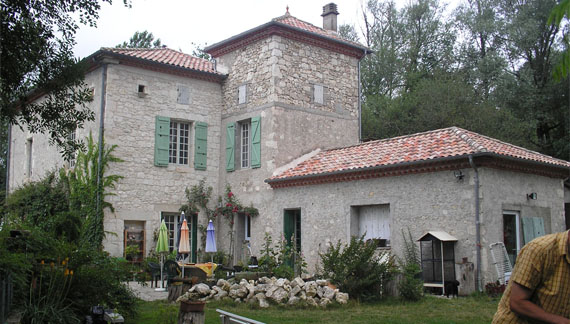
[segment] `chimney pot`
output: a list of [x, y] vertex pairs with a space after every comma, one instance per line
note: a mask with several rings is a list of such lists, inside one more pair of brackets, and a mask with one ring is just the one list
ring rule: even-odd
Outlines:
[[337, 32], [337, 15], [339, 14], [337, 10], [337, 5], [333, 3], [329, 3], [323, 7], [323, 12], [321, 16], [323, 17], [323, 29], [332, 31]]

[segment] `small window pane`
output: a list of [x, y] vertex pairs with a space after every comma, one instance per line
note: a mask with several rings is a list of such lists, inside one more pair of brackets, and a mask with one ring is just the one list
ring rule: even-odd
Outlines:
[[189, 124], [175, 121], [170, 121], [170, 132], [169, 155], [169, 163], [175, 164], [188, 165], [189, 163]]
[[250, 149], [249, 151], [250, 143], [250, 124], [249, 122], [247, 123], [242, 123], [241, 126], [241, 168], [245, 168], [249, 167], [249, 159]]

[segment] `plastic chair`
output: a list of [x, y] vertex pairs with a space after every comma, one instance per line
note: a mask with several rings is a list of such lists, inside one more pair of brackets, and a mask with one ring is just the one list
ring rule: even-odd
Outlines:
[[172, 260], [167, 260], [164, 264], [164, 271], [166, 274], [167, 282], [167, 286], [170, 286], [171, 280], [175, 278], [180, 276], [181, 272], [180, 268], [176, 262]]
[[153, 287], [153, 283], [154, 283], [154, 287], [157, 287], [157, 281], [158, 279], [162, 280], [160, 272], [160, 265], [156, 263], [152, 262], [148, 262], [147, 264], [151, 277], [151, 288]]
[[500, 283], [506, 285], [510, 277], [512, 272], [512, 268], [505, 246], [503, 242], [498, 242], [490, 245], [491, 255], [498, 275], [498, 279]]

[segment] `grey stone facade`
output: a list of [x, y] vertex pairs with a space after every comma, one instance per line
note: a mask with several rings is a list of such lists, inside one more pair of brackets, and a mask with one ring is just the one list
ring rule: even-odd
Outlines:
[[[334, 46], [320, 46], [318, 42], [288, 37], [278, 33], [270, 34], [235, 46], [215, 57], [217, 72], [225, 74], [224, 78], [212, 80], [165, 71], [153, 65], [113, 64], [108, 65], [104, 130], [106, 144], [117, 145], [115, 154], [125, 162], [112, 164], [108, 172], [123, 176], [108, 201], [114, 205], [115, 212], [106, 211], [104, 229], [117, 235], [107, 235], [104, 248], [116, 257], [123, 254], [123, 230], [128, 223], [138, 222], [146, 231], [146, 255], [154, 248], [153, 233], [158, 227], [162, 213], [178, 213], [180, 206], [186, 202], [185, 191], [203, 179], [213, 188], [211, 209], [228, 183], [243, 205], [257, 207], [261, 215], [252, 219], [251, 254], [259, 256], [265, 232], [278, 240], [284, 231], [284, 212], [295, 208], [301, 212], [301, 249], [308, 263], [310, 272], [315, 271], [319, 257], [329, 244], [340, 240], [345, 242], [358, 233], [356, 219], [362, 206], [380, 206], [389, 211], [390, 243], [392, 253], [402, 255], [402, 230], [409, 229], [415, 239], [428, 230], [444, 231], [458, 238], [455, 248], [456, 262], [466, 256], [470, 262], [476, 260], [474, 178], [473, 169], [463, 169], [465, 179], [457, 180], [452, 171], [430, 172], [372, 179], [273, 189], [264, 181], [317, 151], [359, 144], [358, 57], [339, 50]], [[488, 168], [480, 168], [482, 282], [496, 280], [488, 249], [489, 244], [502, 241], [502, 211], [517, 211], [522, 215], [543, 217], [548, 233], [564, 229], [564, 188], [560, 179]], [[56, 148], [49, 145], [45, 136], [13, 128], [9, 169], [11, 190], [65, 165]], [[226, 172], [226, 126], [260, 116], [260, 168], [237, 168]], [[189, 164], [185, 165], [170, 164], [165, 167], [154, 166], [156, 115], [190, 123]], [[90, 104], [97, 118], [76, 133], [82, 139], [91, 132], [98, 139], [103, 69], [99, 67], [87, 74], [86, 83], [94, 88], [95, 100]], [[199, 122], [207, 123], [207, 170], [198, 170], [193, 167], [195, 126]], [[244, 246], [243, 222], [238, 219], [234, 225], [235, 263], [250, 253]], [[228, 251], [231, 245], [227, 234], [231, 229], [225, 219], [217, 218], [215, 223], [219, 250]], [[28, 143], [32, 137], [32, 176], [27, 175]], [[178, 100], [180, 86], [186, 89], [184, 104]], [[528, 200], [525, 195], [535, 191], [541, 199]], [[207, 220], [203, 211], [197, 219], [204, 226]], [[240, 103], [239, 88], [247, 90]], [[315, 94], [321, 89], [322, 104]], [[138, 94], [141, 84], [145, 89], [144, 95]]]

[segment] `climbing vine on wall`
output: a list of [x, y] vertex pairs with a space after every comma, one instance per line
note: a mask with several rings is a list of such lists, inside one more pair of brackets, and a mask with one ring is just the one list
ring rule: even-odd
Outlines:
[[[234, 223], [234, 216], [239, 213], [244, 213], [245, 215], [254, 217], [259, 215], [259, 210], [252, 205], [244, 207], [236, 196], [231, 190], [231, 186], [227, 183], [224, 195], [218, 197], [218, 203], [216, 208], [212, 209], [208, 207], [213, 189], [211, 186], [206, 187], [205, 179], [202, 179], [198, 184], [186, 189], [187, 204], [183, 205], [179, 211], [184, 211], [187, 215], [198, 214], [200, 210], [204, 211], [207, 217], [206, 224], [208, 220], [216, 218], [221, 215], [228, 223], [230, 230], [228, 234], [231, 242], [233, 241]], [[203, 224], [199, 224], [198, 229], [201, 235], [201, 249], [205, 250], [206, 230], [207, 226]]]

